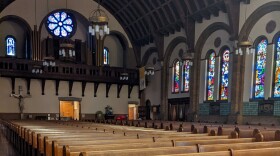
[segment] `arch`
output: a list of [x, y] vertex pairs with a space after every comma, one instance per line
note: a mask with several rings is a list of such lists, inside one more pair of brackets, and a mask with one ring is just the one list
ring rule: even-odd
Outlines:
[[29, 24], [22, 18], [18, 16], [14, 15], [9, 15], [5, 16], [1, 18], [0, 19], [0, 24], [5, 21], [10, 21], [14, 22], [18, 24], [24, 28], [25, 28], [26, 32], [28, 32], [29, 36], [31, 34], [32, 30]]
[[[207, 27], [201, 34], [198, 39], [195, 46], [194, 63], [194, 68], [199, 69], [200, 69], [200, 61], [202, 49], [205, 43], [211, 34], [218, 30], [224, 30], [230, 34], [231, 34], [231, 30], [228, 24], [226, 24], [222, 22], [215, 22]], [[192, 91], [190, 93], [192, 98], [190, 100], [191, 104], [193, 108], [192, 108], [195, 113], [197, 113], [198, 109], [197, 105], [199, 102], [199, 94], [200, 82], [199, 84], [200, 71], [198, 70], [192, 70], [191, 85], [190, 87]]]
[[[126, 67], [127, 66], [126, 59], [127, 61], [126, 57], [127, 59], [127, 54], [129, 47], [129, 43], [126, 37], [125, 37], [121, 32], [114, 30], [110, 32], [109, 36], [113, 36], [117, 38], [120, 42], [123, 49], [123, 67]], [[107, 35], [105, 35], [104, 40], [106, 39]]]
[[181, 36], [179, 36], [172, 40], [166, 49], [164, 57], [164, 66], [168, 67], [170, 60], [171, 55], [176, 46], [181, 43], [186, 43], [186, 38]]
[[220, 30], [224, 30], [230, 34], [231, 34], [231, 30], [229, 26], [229, 25], [226, 24], [222, 22], [216, 22], [212, 24], [207, 27], [201, 34], [198, 39], [196, 43], [195, 49], [195, 53], [197, 57], [198, 55], [200, 59], [201, 55], [202, 49], [205, 44], [205, 43], [210, 36], [210, 35], [216, 31]]
[[153, 53], [157, 53], [158, 52], [156, 47], [151, 47], [147, 50], [146, 51], [142, 59], [141, 66], [145, 66], [147, 63], [150, 57]]
[[219, 57], [222, 56], [223, 52], [228, 49], [229, 50], [230, 50], [229, 46], [225, 45], [221, 47], [219, 52], [218, 55]]
[[259, 20], [260, 19], [265, 15], [271, 12], [276, 11], [280, 11], [280, 2], [278, 1], [273, 1], [265, 4], [256, 9], [248, 18], [242, 27], [242, 28], [239, 35], [239, 41], [246, 40], [247, 40], [251, 31], [255, 25]]
[[0, 19], [0, 25], [2, 22], [9, 21], [13, 22], [19, 25], [25, 32], [26, 36], [25, 35], [26, 39], [27, 42], [25, 46], [26, 46], [25, 49], [25, 53], [24, 55], [26, 59], [30, 59], [32, 54], [31, 42], [31, 38], [32, 30], [30, 26], [25, 19], [22, 18], [18, 16], [14, 15], [9, 15], [5, 16], [1, 18]]

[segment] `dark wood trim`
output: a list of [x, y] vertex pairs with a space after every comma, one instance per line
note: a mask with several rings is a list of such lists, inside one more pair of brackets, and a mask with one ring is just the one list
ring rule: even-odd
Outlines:
[[27, 78], [26, 80], [27, 86], [27, 94], [30, 95], [30, 89], [31, 79]]
[[99, 85], [99, 83], [95, 82], [94, 85], [94, 97], [97, 97], [97, 92]]
[[110, 97], [109, 96], [108, 97], [109, 93], [111, 87], [111, 83], [106, 83], [106, 98]]
[[60, 80], [55, 80], [55, 86], [56, 96], [60, 95], [59, 94], [59, 90]]
[[41, 85], [42, 95], [45, 95], [45, 91], [44, 93], [45, 89], [45, 79], [41, 79]]
[[12, 94], [15, 94], [15, 77], [11, 77], [11, 85], [12, 89], [11, 87], [12, 91]]
[[117, 84], [117, 98], [120, 98], [120, 93], [123, 85], [121, 84]]
[[84, 92], [85, 94], [85, 90], [87, 82], [83, 81], [82, 82], [82, 96], [83, 98], [85, 96]]
[[131, 93], [133, 89], [134, 85], [128, 85], [128, 98], [131, 98]]
[[73, 81], [68, 81], [69, 91], [69, 96], [72, 96], [72, 91], [73, 85]]
[[82, 98], [72, 97], [58, 97], [59, 101], [77, 101], [81, 102], [82, 100]]

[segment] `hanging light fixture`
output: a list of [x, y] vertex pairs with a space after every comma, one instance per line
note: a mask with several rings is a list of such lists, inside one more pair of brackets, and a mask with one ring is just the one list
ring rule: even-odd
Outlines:
[[190, 67], [191, 66], [193, 65], [193, 61], [192, 61], [194, 57], [194, 55], [193, 57], [194, 53], [187, 50], [186, 53], [185, 51], [181, 57], [181, 60], [183, 65], [187, 63]]
[[[245, 50], [246, 54], [249, 55], [250, 53], [254, 53], [255, 51], [254, 46], [253, 48], [253, 44], [251, 40], [250, 36], [248, 36], [248, 39], [244, 40], [239, 41], [241, 42], [235, 41], [236, 56], [237, 55], [243, 55], [244, 52], [242, 51]], [[247, 19], [247, 4], [244, 5], [246, 5], [245, 10], [245, 23]], [[247, 0], [244, 2], [245, 3]]]
[[[193, 65], [193, 61], [192, 61], [194, 57], [194, 53], [191, 49], [191, 48], [188, 47], [187, 42], [186, 44], [186, 51], [182, 54], [180, 64], [184, 65], [184, 64], [188, 63], [187, 64], [191, 66]], [[186, 17], [187, 17], [185, 22], [187, 23], [186, 29], [186, 33], [188, 36], [188, 19], [189, 21], [188, 17], [189, 19], [188, 15], [188, 11], [187, 10]]]
[[103, 38], [105, 35], [109, 35], [110, 33], [110, 28], [108, 27], [108, 23], [109, 19], [107, 15], [104, 10], [100, 9], [100, 1], [98, 1], [98, 5], [97, 9], [92, 11], [90, 16], [89, 19], [90, 24], [89, 29], [89, 33], [96, 37], [98, 40], [98, 36], [99, 37]]

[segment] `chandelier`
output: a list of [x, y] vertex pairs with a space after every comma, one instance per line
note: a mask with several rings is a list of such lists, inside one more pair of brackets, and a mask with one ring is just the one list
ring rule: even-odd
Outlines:
[[[253, 44], [251, 40], [250, 36], [248, 36], [248, 39], [244, 39], [239, 42], [238, 41], [234, 41], [236, 42], [235, 45], [236, 45], [235, 49], [236, 49], [235, 53], [236, 55], [240, 54], [238, 55], [243, 55], [245, 49], [246, 54], [254, 53], [255, 51]], [[246, 4], [245, 11], [245, 21], [247, 21], [247, 6]], [[246, 2], [247, 4], [246, 0], [244, 3]]]
[[181, 62], [180, 63], [184, 64], [182, 65], [186, 64], [190, 66], [194, 65], [193, 64], [194, 52], [192, 52], [189, 50], [186, 51], [186, 53], [185, 51], [181, 57]]
[[236, 55], [240, 54], [238, 55], [243, 55], [244, 52], [243, 52], [245, 49], [246, 54], [254, 53], [255, 51], [255, 50], [251, 41], [249, 40], [246, 40], [242, 41], [238, 43], [236, 49], [236, 53], [235, 51]]
[[106, 35], [109, 35], [110, 33], [110, 28], [108, 27], [108, 23], [109, 19], [107, 15], [104, 10], [100, 9], [100, 3], [98, 0], [98, 5], [97, 9], [92, 11], [90, 16], [89, 19], [90, 24], [89, 29], [89, 33], [93, 35], [91, 36], [96, 36], [98, 39], [98, 36], [102, 38], [101, 39]]

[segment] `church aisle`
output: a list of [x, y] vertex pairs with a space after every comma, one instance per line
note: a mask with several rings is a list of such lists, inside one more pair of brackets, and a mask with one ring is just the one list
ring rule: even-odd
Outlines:
[[10, 144], [4, 135], [3, 133], [2, 135], [2, 128], [3, 128], [1, 124], [0, 127], [1, 128], [0, 135], [0, 156], [20, 156], [20, 154], [18, 154], [14, 147]]

